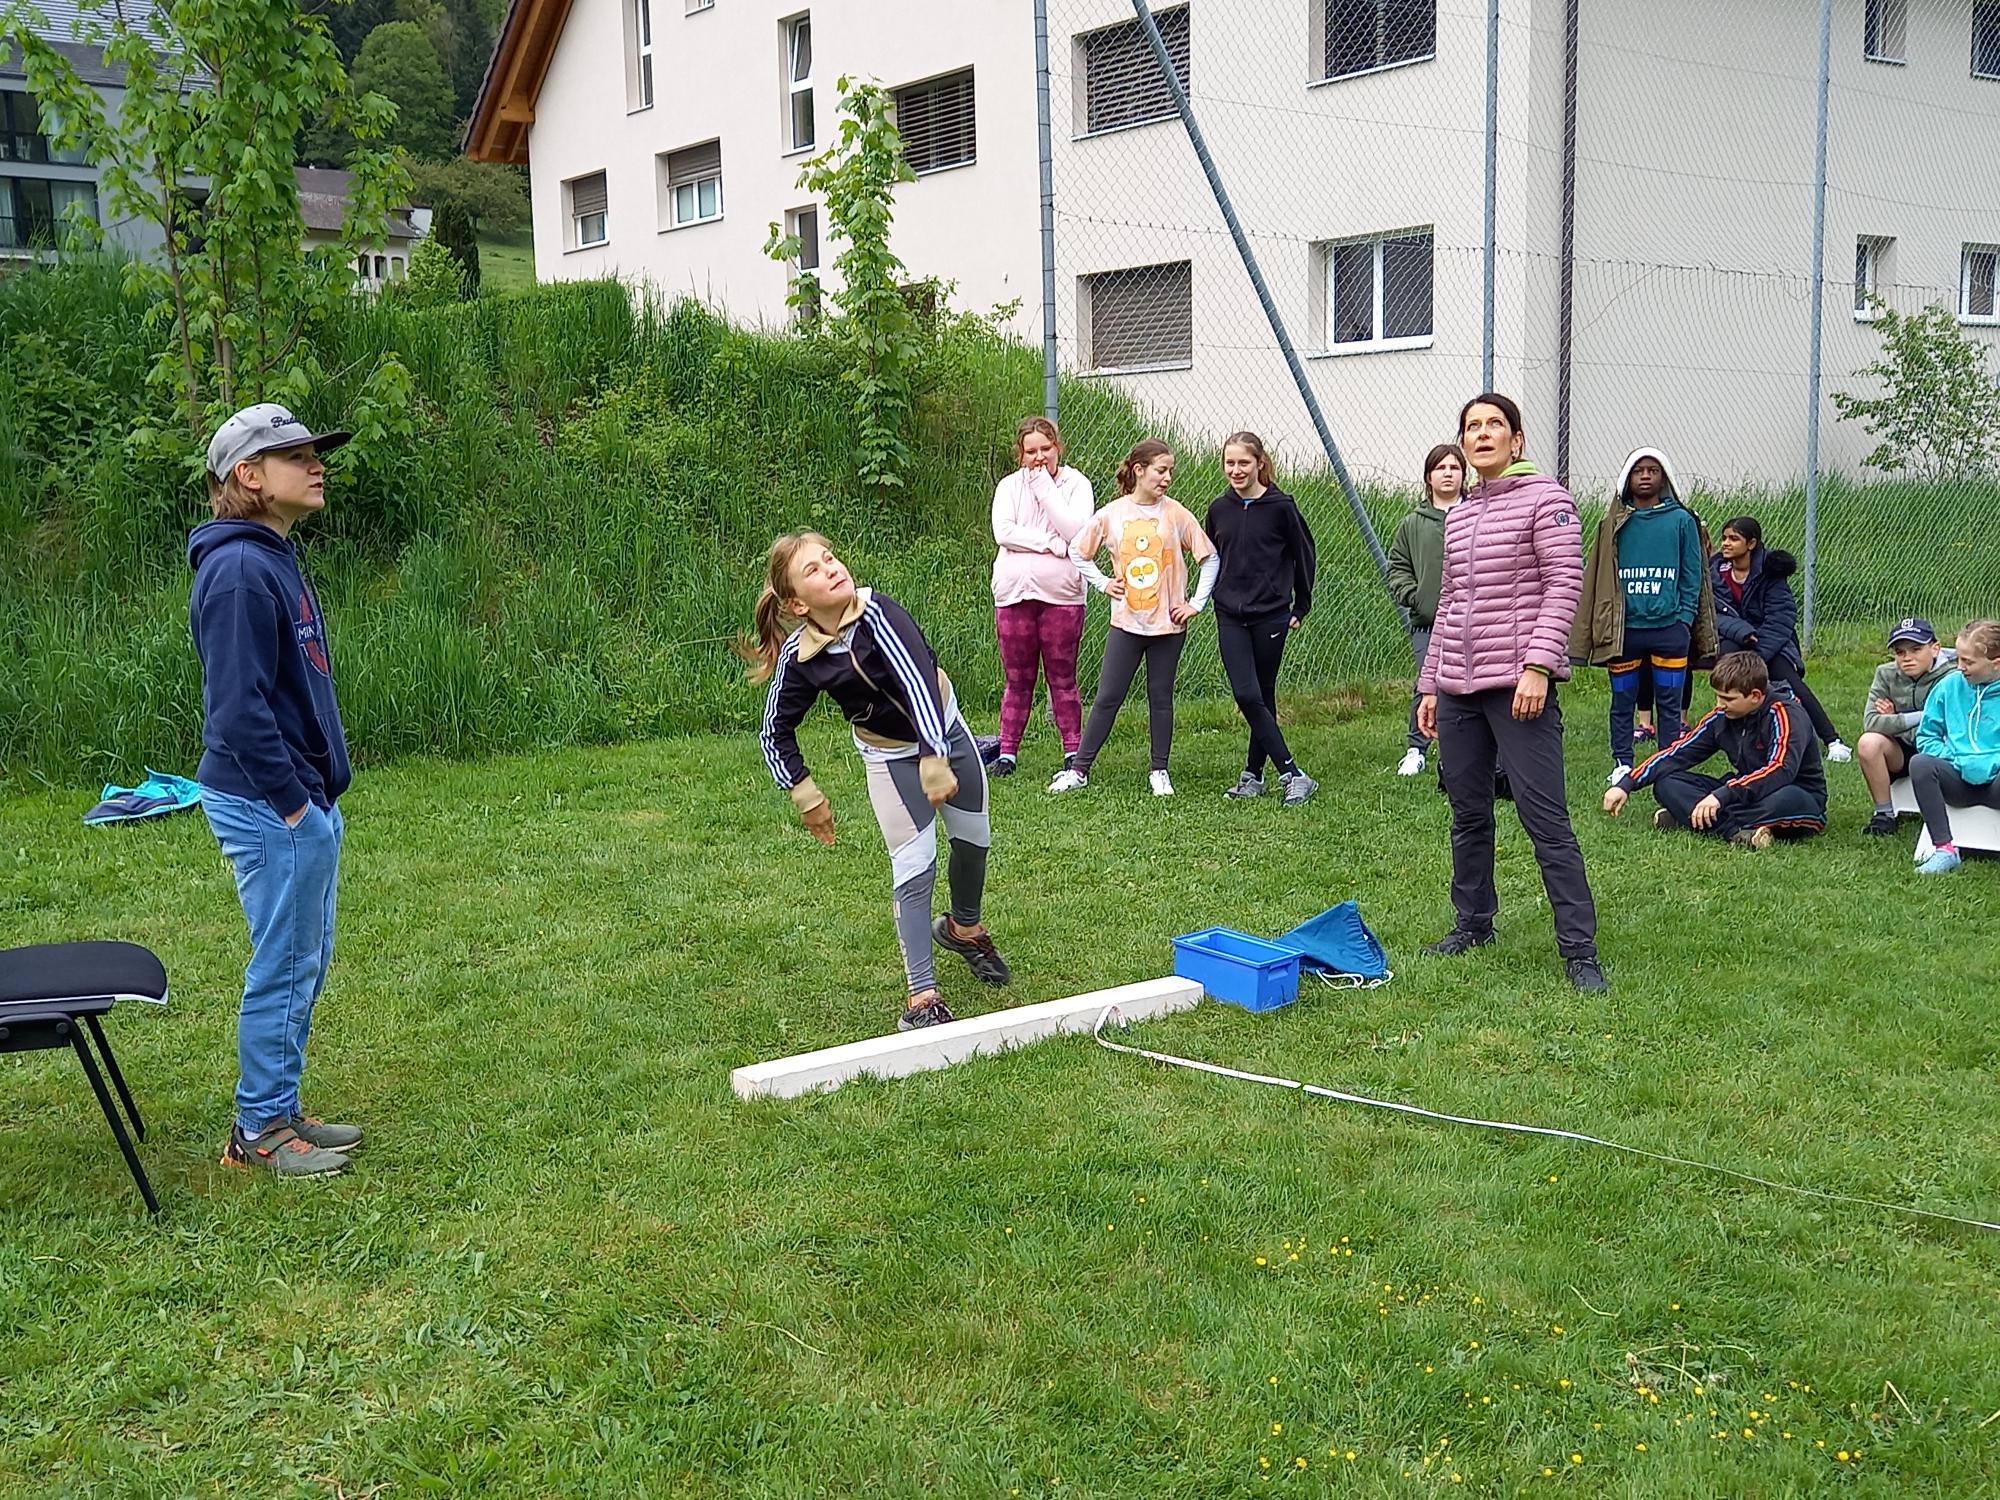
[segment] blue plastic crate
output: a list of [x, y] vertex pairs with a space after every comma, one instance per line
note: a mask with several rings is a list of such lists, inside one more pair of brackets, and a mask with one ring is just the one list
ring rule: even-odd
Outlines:
[[1212, 927], [1173, 938], [1176, 975], [1198, 981], [1209, 995], [1259, 1013], [1279, 1008], [1297, 1000], [1300, 980], [1300, 953], [1234, 929]]

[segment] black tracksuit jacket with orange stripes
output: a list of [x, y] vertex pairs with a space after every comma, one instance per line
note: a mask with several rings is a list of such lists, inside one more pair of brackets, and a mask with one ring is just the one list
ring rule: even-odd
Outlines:
[[1763, 707], [1739, 719], [1731, 719], [1716, 707], [1674, 743], [1637, 766], [1625, 786], [1634, 792], [1676, 771], [1693, 771], [1718, 751], [1725, 756], [1735, 772], [1714, 794], [1722, 806], [1761, 800], [1777, 789], [1794, 784], [1810, 795], [1824, 812], [1829, 795], [1817, 739], [1801, 704], [1784, 684], [1773, 683]]

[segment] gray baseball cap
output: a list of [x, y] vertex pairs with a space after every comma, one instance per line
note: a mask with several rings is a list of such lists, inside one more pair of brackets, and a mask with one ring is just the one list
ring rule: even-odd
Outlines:
[[207, 472], [218, 481], [227, 478], [237, 464], [269, 451], [311, 444], [323, 455], [350, 441], [351, 433], [344, 431], [315, 432], [287, 408], [277, 403], [262, 403], [239, 410], [219, 427], [207, 448]]

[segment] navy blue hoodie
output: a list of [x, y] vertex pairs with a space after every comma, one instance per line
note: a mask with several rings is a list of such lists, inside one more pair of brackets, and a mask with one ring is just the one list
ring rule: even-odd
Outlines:
[[351, 783], [350, 763], [334, 689], [322, 610], [300, 569], [294, 543], [266, 525], [246, 520], [214, 520], [198, 526], [189, 536], [188, 557], [195, 574], [190, 610], [192, 635], [204, 672], [204, 753], [198, 769], [198, 781], [223, 792], [268, 803], [281, 816], [289, 816], [309, 802], [329, 809]]

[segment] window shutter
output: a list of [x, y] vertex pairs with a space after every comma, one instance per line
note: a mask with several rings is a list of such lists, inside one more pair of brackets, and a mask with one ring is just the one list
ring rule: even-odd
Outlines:
[[973, 162], [976, 158], [974, 72], [968, 70], [895, 92], [895, 117], [909, 165], [918, 174]]
[[[1086, 132], [1096, 132], [1173, 116], [1176, 110], [1171, 93], [1138, 21], [1129, 21], [1091, 33], [1083, 39], [1086, 80]], [[1186, 5], [1175, 9], [1156, 12], [1156, 19], [1177, 75], [1185, 88], [1190, 80], [1190, 13]]]
[[722, 163], [722, 148], [719, 139], [671, 152], [668, 158], [669, 186], [682, 184], [720, 175]]
[[608, 202], [606, 177], [603, 171], [573, 180], [571, 187], [572, 215], [579, 218], [589, 215], [606, 213]]
[[1112, 369], [1188, 362], [1192, 357], [1191, 262], [1177, 262], [1101, 273], [1088, 278], [1090, 318], [1090, 363], [1093, 368]]

